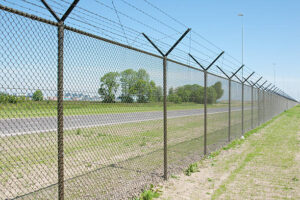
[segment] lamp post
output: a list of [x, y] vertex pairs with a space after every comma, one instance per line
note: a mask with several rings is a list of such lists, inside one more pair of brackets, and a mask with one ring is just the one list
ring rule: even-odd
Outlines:
[[[243, 25], [244, 27], [243, 22], [243, 16], [245, 16], [241, 13], [239, 13], [238, 16], [242, 18], [241, 34], [242, 38], [242, 49], [241, 47], [242, 55], [242, 66], [244, 63], [244, 32], [243, 34], [244, 30]], [[243, 80], [243, 76], [244, 78], [243, 73], [243, 68], [242, 71], [242, 82]]]
[[274, 84], [276, 84], [276, 71], [275, 66], [276, 68], [276, 63], [273, 63], [273, 67], [274, 77]]

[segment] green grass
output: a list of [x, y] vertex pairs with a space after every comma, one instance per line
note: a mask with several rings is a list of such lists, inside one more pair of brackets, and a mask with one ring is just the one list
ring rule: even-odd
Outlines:
[[[163, 105], [162, 103], [104, 103], [96, 102], [64, 101], [64, 116], [75, 115], [87, 115], [100, 114], [117, 113], [140, 112], [158, 111], [162, 111]], [[18, 118], [39, 117], [56, 116], [57, 110], [57, 103], [54, 101], [44, 101], [40, 102], [28, 101], [15, 104], [0, 104], [0, 118]], [[200, 109], [203, 108], [203, 104], [189, 103], [173, 104], [175, 103], [168, 103], [168, 110]], [[220, 103], [208, 105], [208, 108], [226, 107], [228, 104]]]
[[[83, 174], [87, 172], [95, 170], [99, 168], [116, 164], [125, 169], [145, 170], [149, 171], [161, 168], [163, 156], [163, 125], [162, 120], [149, 121], [134, 123], [68, 130], [64, 131], [64, 155], [65, 161], [66, 179]], [[16, 195], [32, 191], [56, 182], [57, 178], [57, 134], [53, 132], [46, 133], [32, 134], [0, 138], [0, 142], [1, 146], [6, 153], [0, 155], [0, 178], [3, 184], [2, 187]], [[168, 120], [168, 155], [170, 165], [182, 164], [182, 160], [193, 154], [203, 155], [203, 115], [196, 116], [175, 118]], [[208, 142], [208, 144], [216, 143], [226, 129], [227, 121], [223, 113], [208, 115], [208, 119], [215, 122], [218, 126], [209, 126], [208, 136], [213, 135]], [[107, 188], [109, 184], [115, 184], [119, 181], [112, 178], [108, 180], [102, 181], [103, 186], [94, 186], [99, 190]], [[121, 177], [130, 180], [136, 176], [129, 175], [133, 171], [125, 171], [115, 178]], [[233, 111], [232, 120], [233, 126], [240, 123], [239, 115], [235, 115]], [[7, 180], [15, 180], [15, 174], [22, 173], [23, 177], [18, 176], [16, 181], [12, 184], [8, 184]], [[105, 177], [108, 169], [102, 169], [98, 172]], [[97, 182], [96, 176], [91, 176], [85, 180], [87, 181], [94, 178]], [[26, 189], [25, 185], [32, 185]], [[47, 176], [47, 180], [41, 178]], [[18, 186], [20, 181], [22, 186]]]
[[[300, 106], [296, 106], [267, 122], [261, 126], [245, 134], [245, 140], [235, 140], [222, 149], [225, 150], [235, 148], [243, 143], [247, 142], [247, 149], [243, 151], [240, 155], [233, 156], [225, 161], [219, 161], [218, 164], [221, 171], [228, 170], [228, 166], [237, 165], [235, 169], [230, 174], [214, 192], [211, 199], [234, 199], [239, 198], [244, 199], [250, 197], [254, 199], [259, 198], [267, 199], [271, 198], [280, 199], [286, 198], [291, 199], [295, 199], [300, 198], [300, 194], [296, 192], [300, 186], [298, 182], [299, 178], [299, 167], [300, 163], [296, 161], [296, 154], [299, 154], [299, 142]], [[258, 137], [248, 137], [251, 135], [258, 132], [262, 135]]]

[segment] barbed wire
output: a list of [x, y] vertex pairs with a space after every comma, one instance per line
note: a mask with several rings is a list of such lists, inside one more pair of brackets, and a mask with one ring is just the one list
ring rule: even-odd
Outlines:
[[[148, 51], [155, 52], [152, 46], [147, 43], [141, 35], [142, 31], [136, 29], [121, 22], [121, 16], [154, 32], [157, 36], [148, 35], [160, 48], [167, 49], [171, 46], [166, 40], [167, 39], [175, 41], [177, 40], [176, 36], [182, 33], [163, 20], [157, 18], [143, 9], [134, 5], [126, 0], [122, 0], [118, 1], [160, 24], [163, 28], [172, 31], [168, 33], [159, 28], [159, 30], [151, 25], [131, 16], [127, 13], [122, 12], [116, 7], [115, 3], [111, 0], [112, 6], [98, 0], [93, 0], [97, 5], [115, 12], [117, 17], [116, 21], [108, 17], [90, 10], [78, 5], [74, 8], [76, 11], [71, 13], [67, 21], [68, 24], [111, 39], [123, 43], [139, 48], [143, 48]], [[191, 53], [198, 58], [201, 62], [208, 63], [214, 59], [219, 54], [218, 51], [222, 51], [224, 50], [200, 34], [193, 30], [190, 33], [190, 39], [180, 42], [180, 47], [177, 47], [172, 53], [171, 58], [189, 64], [191, 63], [188, 53]], [[15, 7], [17, 7], [25, 10], [31, 13], [41, 15], [48, 18], [53, 19], [53, 18], [39, 0], [22, 0], [19, 2], [7, 0], [1, 0]], [[241, 62], [226, 51], [221, 60], [217, 60], [216, 64], [223, 68], [226, 72], [231, 73], [241, 66]], [[69, 6], [72, 1], [64, 0], [48, 0], [59, 15], [62, 15]], [[168, 18], [185, 28], [189, 27], [183, 23], [152, 3], [147, 0], [143, 0], [145, 4], [158, 11]], [[248, 66], [244, 66], [244, 77], [255, 71]], [[256, 71], [252, 78], [257, 79], [262, 76], [258, 73]], [[220, 74], [219, 70], [215, 68], [211, 69], [215, 73]], [[160, 35], [163, 37], [156, 37]]]

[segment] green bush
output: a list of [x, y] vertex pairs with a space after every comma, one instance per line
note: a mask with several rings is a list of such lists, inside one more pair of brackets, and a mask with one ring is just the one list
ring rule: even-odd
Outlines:
[[3, 104], [9, 103], [12, 104], [17, 104], [19, 102], [23, 102], [27, 99], [26, 98], [25, 96], [20, 96], [20, 97], [13, 95], [6, 94], [4, 93], [0, 93], [0, 103]]
[[33, 94], [32, 99], [35, 101], [42, 101], [43, 99], [43, 94], [41, 90], [36, 90]]

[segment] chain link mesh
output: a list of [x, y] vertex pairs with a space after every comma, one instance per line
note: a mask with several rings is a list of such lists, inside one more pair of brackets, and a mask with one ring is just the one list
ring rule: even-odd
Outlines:
[[207, 146], [208, 152], [212, 152], [216, 150], [225, 145], [228, 141], [228, 114], [229, 108], [228, 110], [229, 96], [229, 85], [228, 80], [214, 75], [208, 74], [207, 87], [208, 87], [207, 92], [208, 113], [207, 118]]
[[[163, 59], [140, 50], [134, 50], [115, 43], [69, 28], [64, 29], [64, 110], [63, 140], [64, 144], [64, 178], [64, 195], [66, 199], [123, 199], [135, 196], [151, 183], [156, 183], [163, 180], [164, 170], [163, 82]], [[58, 53], [57, 24], [0, 9], [0, 16], [0, 85], [0, 128], [0, 199], [58, 199], [58, 189], [57, 92], [57, 57]], [[204, 153], [204, 72], [170, 60], [167, 63], [167, 150], [168, 176], [183, 170], [188, 164], [200, 160]], [[208, 73], [207, 83], [207, 148], [208, 152], [214, 151], [234, 139], [242, 136], [241, 98], [242, 87], [240, 83], [231, 80], [231, 94], [229, 94], [229, 80]], [[288, 109], [297, 103], [275, 94], [245, 85], [244, 125], [246, 132]], [[230, 139], [228, 126], [229, 122], [229, 102], [231, 106]]]
[[167, 101], [168, 107], [168, 157], [168, 167], [169, 175], [180, 172], [190, 164], [199, 160], [200, 160], [203, 155], [204, 144], [203, 129], [204, 114], [203, 107], [203, 96], [199, 95], [199, 93], [203, 93], [204, 75], [202, 71], [189, 68], [173, 62], [167, 62], [167, 79], [168, 97]]

